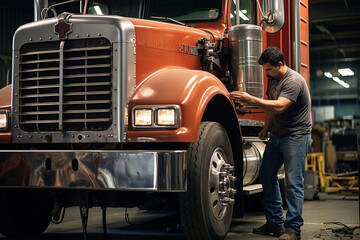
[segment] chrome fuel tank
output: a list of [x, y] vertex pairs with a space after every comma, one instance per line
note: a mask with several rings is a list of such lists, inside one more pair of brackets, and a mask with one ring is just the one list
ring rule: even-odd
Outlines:
[[[258, 179], [261, 165], [263, 161], [263, 157], [265, 150], [266, 145], [266, 141], [262, 141], [256, 138], [251, 139], [247, 138], [243, 142], [243, 183], [244, 187], [256, 183]], [[278, 171], [278, 179], [285, 179], [285, 174], [284, 165], [282, 165]]]
[[243, 185], [245, 186], [254, 183], [255, 181], [258, 177], [260, 168], [262, 161], [263, 155], [265, 148], [266, 144], [263, 142], [255, 142], [245, 141], [243, 145]]

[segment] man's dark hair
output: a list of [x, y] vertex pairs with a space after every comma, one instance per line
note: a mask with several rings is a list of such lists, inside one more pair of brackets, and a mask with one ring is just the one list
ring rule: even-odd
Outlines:
[[282, 62], [283, 65], [285, 65], [285, 59], [284, 55], [280, 49], [276, 47], [267, 47], [262, 53], [258, 61], [259, 64], [262, 65], [266, 63], [270, 63], [270, 65], [275, 66], [280, 62]]

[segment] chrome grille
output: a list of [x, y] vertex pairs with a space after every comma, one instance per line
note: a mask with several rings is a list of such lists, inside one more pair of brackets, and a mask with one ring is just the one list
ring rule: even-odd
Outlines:
[[30, 132], [43, 131], [99, 131], [104, 130], [110, 127], [112, 121], [111, 82], [111, 44], [107, 39], [101, 38], [96, 39], [76, 40], [66, 41], [62, 52], [60, 49], [60, 42], [29, 43], [22, 46], [20, 50], [20, 71], [19, 94], [19, 125], [22, 130]]

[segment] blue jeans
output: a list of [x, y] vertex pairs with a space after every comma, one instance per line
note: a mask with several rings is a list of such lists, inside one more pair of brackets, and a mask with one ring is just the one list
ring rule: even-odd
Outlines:
[[[300, 228], [303, 224], [302, 211], [304, 196], [304, 182], [305, 160], [311, 141], [310, 134], [279, 137], [276, 133], [272, 133], [265, 149], [262, 165], [260, 169], [260, 180], [263, 186], [264, 202], [264, 208], [268, 226], [278, 229], [283, 228], [300, 233]], [[285, 222], [283, 216], [282, 199], [281, 197], [277, 173], [282, 164], [284, 164], [285, 172], [285, 183], [286, 187], [285, 192], [285, 196], [288, 207], [288, 209]]]

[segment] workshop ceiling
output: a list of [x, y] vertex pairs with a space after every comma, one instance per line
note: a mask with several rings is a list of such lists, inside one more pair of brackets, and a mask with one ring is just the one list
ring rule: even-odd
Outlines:
[[360, 0], [309, 0], [309, 27], [310, 49], [310, 63], [313, 71], [335, 71], [336, 68], [341, 68], [348, 67], [358, 74], [360, 73]]

